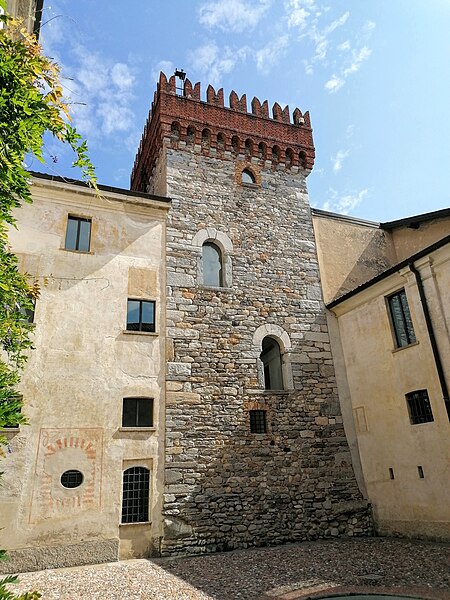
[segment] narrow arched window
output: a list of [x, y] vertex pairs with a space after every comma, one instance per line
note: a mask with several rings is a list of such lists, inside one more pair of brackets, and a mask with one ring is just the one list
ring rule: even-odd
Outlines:
[[122, 523], [128, 523], [145, 522], [149, 521], [149, 489], [150, 473], [148, 469], [144, 467], [133, 467], [124, 471], [123, 476], [122, 516]]
[[242, 172], [242, 183], [250, 184], [254, 184], [255, 182], [255, 178], [252, 172], [248, 169], [244, 169]]
[[282, 372], [282, 363], [280, 346], [276, 340], [271, 337], [265, 337], [262, 342], [262, 351], [260, 357], [263, 364], [264, 372], [264, 381], [266, 390], [284, 390]]
[[194, 127], [190, 125], [187, 127], [186, 140], [187, 145], [193, 145], [195, 142], [196, 132], [195, 127]]
[[210, 148], [210, 132], [208, 129], [204, 129], [202, 132], [202, 139], [201, 141], [202, 149], [206, 150]]
[[202, 247], [203, 284], [208, 286], [217, 287], [223, 287], [222, 264], [222, 254], [218, 246], [210, 242], [205, 242]]
[[234, 154], [239, 154], [240, 148], [240, 141], [238, 137], [239, 136], [233, 136], [231, 142], [232, 150]]

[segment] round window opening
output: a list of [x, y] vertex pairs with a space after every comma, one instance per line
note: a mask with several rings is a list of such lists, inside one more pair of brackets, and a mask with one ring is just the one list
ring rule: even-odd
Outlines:
[[255, 184], [255, 178], [253, 174], [250, 170], [246, 169], [245, 168], [242, 172], [242, 183], [253, 184]]
[[76, 470], [68, 470], [61, 475], [61, 483], [63, 487], [68, 488], [75, 488], [81, 485], [84, 479], [83, 475], [80, 471]]

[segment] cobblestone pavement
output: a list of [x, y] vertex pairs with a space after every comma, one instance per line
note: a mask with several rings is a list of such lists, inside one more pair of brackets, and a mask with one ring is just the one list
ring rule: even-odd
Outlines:
[[135, 560], [66, 569], [55, 569], [20, 575], [20, 584], [10, 587], [16, 591], [35, 589], [41, 591], [44, 600], [106, 599], [110, 600], [135, 599], [164, 600], [252, 600], [275, 599], [292, 600], [333, 588], [334, 592], [366, 590], [373, 593], [397, 592], [441, 600], [450, 600], [450, 545], [382, 538], [361, 538], [301, 543], [272, 548], [251, 549], [220, 554], [171, 559]]

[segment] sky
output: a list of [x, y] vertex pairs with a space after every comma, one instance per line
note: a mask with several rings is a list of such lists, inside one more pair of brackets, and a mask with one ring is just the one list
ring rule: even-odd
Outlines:
[[[388, 221], [450, 206], [450, 0], [234, 0], [129, 0], [125, 2], [98, 0], [44, 0], [41, 39], [45, 52], [57, 60], [62, 68], [64, 86], [77, 130], [87, 139], [91, 157], [101, 184], [129, 189], [130, 171], [161, 69], [170, 76], [176, 68], [185, 70], [191, 82], [201, 81], [204, 100], [208, 84], [224, 89], [226, 102], [231, 91], [247, 95], [249, 107], [253, 97], [310, 112], [316, 153], [315, 167], [307, 179], [311, 206], [374, 221]], [[70, 167], [69, 153], [51, 139], [46, 139], [46, 166], [30, 158], [28, 169], [79, 179], [81, 174]]]

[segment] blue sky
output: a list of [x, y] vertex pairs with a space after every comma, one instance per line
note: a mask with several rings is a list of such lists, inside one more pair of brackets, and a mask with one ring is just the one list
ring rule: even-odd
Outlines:
[[[208, 84], [224, 88], [226, 99], [231, 91], [253, 97], [310, 111], [317, 159], [308, 181], [311, 206], [382, 222], [450, 206], [450, 0], [191, 0], [131, 0], [124, 2], [97, 0], [45, 0], [41, 38], [46, 52], [62, 65], [66, 92], [70, 99], [75, 126], [87, 138], [100, 183], [128, 188], [130, 171], [160, 69], [170, 75], [177, 68], [184, 68], [192, 82], [201, 81], [204, 95]], [[46, 148], [49, 159], [45, 169], [35, 160], [28, 165], [31, 169], [77, 178], [81, 175], [68, 167], [68, 154], [49, 139]]]

